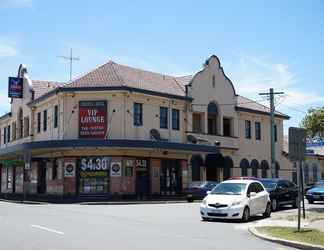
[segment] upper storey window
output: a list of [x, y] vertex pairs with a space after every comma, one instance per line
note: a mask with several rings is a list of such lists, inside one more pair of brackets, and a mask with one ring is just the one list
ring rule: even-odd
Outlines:
[[207, 113], [208, 111], [208, 134], [217, 135], [217, 131], [218, 115], [218, 109], [216, 104], [212, 102], [208, 104]]
[[214, 74], [212, 77], [212, 87], [215, 88], [216, 84], [216, 78]]
[[160, 107], [160, 128], [167, 129], [168, 129], [168, 108], [166, 107]]
[[140, 103], [134, 103], [133, 110], [134, 108], [133, 113], [133, 125], [136, 126], [142, 126], [143, 124], [143, 111], [142, 104]]
[[245, 123], [245, 138], [247, 139], [251, 139], [251, 122], [250, 120], [246, 120]]
[[202, 127], [203, 127], [202, 124], [203, 115], [199, 113], [193, 113], [192, 118], [192, 129], [194, 133], [201, 133], [203, 132]]

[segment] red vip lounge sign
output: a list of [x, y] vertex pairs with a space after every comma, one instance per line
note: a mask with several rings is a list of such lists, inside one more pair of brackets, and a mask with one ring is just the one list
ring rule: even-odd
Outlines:
[[104, 139], [106, 137], [107, 127], [107, 101], [79, 101], [79, 138], [100, 138]]

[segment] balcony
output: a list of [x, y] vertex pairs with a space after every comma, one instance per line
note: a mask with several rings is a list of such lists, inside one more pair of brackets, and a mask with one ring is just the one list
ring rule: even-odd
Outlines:
[[214, 144], [218, 142], [220, 143], [219, 147], [222, 148], [235, 149], [233, 150], [238, 149], [239, 139], [238, 137], [227, 136], [215, 135], [203, 133], [199, 133], [191, 131], [186, 131], [187, 136], [191, 135], [195, 137], [197, 140], [197, 144], [206, 145], [216, 145]]

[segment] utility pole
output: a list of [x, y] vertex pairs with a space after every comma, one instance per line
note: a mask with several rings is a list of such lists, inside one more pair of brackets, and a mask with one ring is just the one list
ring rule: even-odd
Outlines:
[[70, 61], [70, 82], [72, 79], [72, 71], [73, 61], [78, 61], [81, 59], [77, 57], [73, 57], [73, 51], [71, 47], [70, 52], [70, 56], [59, 56], [59, 57]]
[[265, 93], [259, 93], [259, 95], [264, 96], [269, 96], [270, 102], [270, 124], [271, 124], [270, 128], [271, 148], [271, 177], [274, 178], [276, 177], [275, 170], [276, 163], [275, 144], [275, 108], [274, 99], [275, 95], [280, 95], [285, 93], [283, 92], [274, 92], [274, 88], [270, 88], [270, 91]]

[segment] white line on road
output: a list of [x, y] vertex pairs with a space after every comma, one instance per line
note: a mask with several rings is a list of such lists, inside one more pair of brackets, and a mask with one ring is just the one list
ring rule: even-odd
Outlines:
[[38, 225], [31, 225], [31, 227], [37, 228], [43, 230], [54, 233], [62, 235], [64, 235], [64, 232], [59, 231], [49, 228]]

